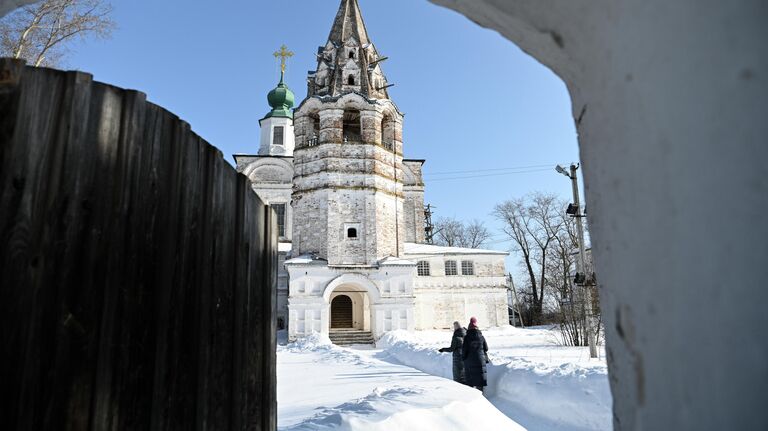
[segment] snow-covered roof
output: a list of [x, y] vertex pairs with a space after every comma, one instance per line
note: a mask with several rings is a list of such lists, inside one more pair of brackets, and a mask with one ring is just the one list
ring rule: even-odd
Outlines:
[[416, 266], [416, 262], [409, 260], [390, 256], [378, 262], [381, 265], [388, 265], [392, 266], [396, 265], [407, 266]]
[[320, 259], [310, 254], [304, 254], [285, 261], [285, 264], [295, 264], [299, 265], [304, 264], [304, 265], [308, 264], [312, 264], [327, 265], [327, 261], [324, 259]]
[[404, 253], [411, 255], [432, 255], [455, 254], [467, 254], [465, 255], [478, 254], [507, 255], [510, 253], [504, 251], [453, 247], [438, 246], [429, 244], [405, 243], [404, 246]]
[[278, 251], [281, 252], [290, 252], [292, 249], [292, 243], [288, 242], [279, 242], [278, 245]]

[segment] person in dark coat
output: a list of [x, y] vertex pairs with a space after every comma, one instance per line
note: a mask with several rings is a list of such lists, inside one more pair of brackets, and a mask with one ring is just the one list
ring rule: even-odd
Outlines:
[[487, 343], [477, 325], [477, 319], [472, 316], [462, 347], [462, 358], [464, 362], [466, 384], [476, 388], [482, 392], [484, 387], [487, 386], [487, 374], [486, 365], [488, 361], [487, 353], [488, 349]]
[[466, 329], [461, 327], [460, 323], [457, 321], [453, 323], [454, 330], [450, 347], [438, 349], [440, 353], [453, 352], [453, 380], [460, 383], [465, 384], [465, 374], [464, 365], [462, 357], [462, 351], [463, 341], [466, 334]]

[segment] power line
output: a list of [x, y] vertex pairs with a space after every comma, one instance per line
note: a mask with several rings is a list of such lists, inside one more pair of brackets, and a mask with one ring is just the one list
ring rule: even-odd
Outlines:
[[536, 168], [550, 168], [558, 164], [552, 162], [551, 164], [547, 164], [524, 166], [511, 167], [497, 168], [488, 168], [469, 170], [459, 171], [455, 171], [433, 172], [425, 173], [424, 176], [446, 175], [461, 174], [469, 173], [490, 172], [497, 171], [520, 170], [524, 170]]
[[510, 172], [506, 172], [489, 174], [477, 175], [472, 175], [453, 177], [444, 177], [440, 178], [424, 179], [430, 183], [434, 182], [463, 179], [482, 178], [487, 177], [502, 176], [520, 174], [536, 173], [541, 172], [549, 171], [551, 168], [544, 168], [538, 169], [524, 171]]

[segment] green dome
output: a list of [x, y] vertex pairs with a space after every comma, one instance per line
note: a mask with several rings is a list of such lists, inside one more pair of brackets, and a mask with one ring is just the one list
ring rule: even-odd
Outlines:
[[294, 93], [284, 84], [282, 73], [281, 75], [281, 79], [277, 87], [268, 93], [267, 99], [269, 104], [272, 108], [272, 111], [264, 118], [275, 117], [293, 118], [291, 109], [293, 108], [295, 101]]

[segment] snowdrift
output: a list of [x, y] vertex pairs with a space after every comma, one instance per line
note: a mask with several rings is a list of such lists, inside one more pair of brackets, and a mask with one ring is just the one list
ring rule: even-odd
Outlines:
[[[612, 400], [605, 366], [591, 366], [567, 362], [554, 365], [494, 353], [492, 344], [489, 353], [492, 364], [488, 364], [488, 385], [485, 395], [497, 408], [522, 425], [532, 430], [612, 430]], [[379, 340], [377, 347], [382, 348], [385, 354], [397, 362], [437, 376], [452, 379], [452, 367], [450, 354], [437, 353], [440, 344], [418, 333], [410, 333], [403, 331], [395, 331], [386, 334]], [[442, 335], [447, 339], [451, 335]]]
[[358, 350], [334, 346], [326, 336], [314, 334], [296, 342], [278, 346], [278, 421], [280, 431], [340, 430], [357, 431], [412, 430], [416, 431], [437, 430], [473, 431], [478, 429], [524, 431], [524, 429], [497, 409], [476, 390], [406, 367], [377, 359], [375, 350]]

